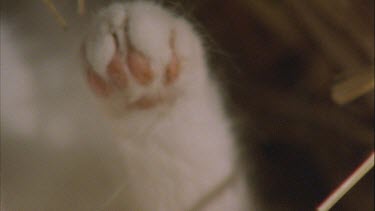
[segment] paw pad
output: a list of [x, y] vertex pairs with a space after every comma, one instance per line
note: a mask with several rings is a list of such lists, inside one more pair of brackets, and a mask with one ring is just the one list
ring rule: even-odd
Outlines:
[[[106, 29], [105, 36], [111, 35], [112, 39], [112, 43], [115, 47], [114, 52], [105, 68], [104, 74], [99, 74], [94, 68], [87, 57], [87, 49], [96, 49], [83, 47], [83, 59], [85, 63], [86, 75], [88, 83], [93, 93], [97, 96], [103, 98], [108, 98], [112, 96], [116, 93], [126, 93], [123, 97], [127, 107], [142, 108], [150, 108], [166, 100], [167, 96], [164, 96], [163, 92], [174, 84], [178, 79], [180, 74], [179, 59], [175, 49], [175, 35], [172, 30], [167, 34], [163, 34], [171, 41], [161, 51], [168, 49], [171, 53], [169, 62], [162, 71], [154, 69], [152, 65], [153, 60], [140, 50], [129, 38], [129, 30], [133, 30], [127, 24], [129, 17], [123, 17], [124, 26], [122, 30], [117, 28], [110, 30], [115, 24], [108, 23], [108, 20], [100, 23], [108, 25], [100, 28]], [[132, 92], [139, 94], [131, 99]], [[160, 92], [153, 90], [160, 89]], [[99, 38], [97, 42], [102, 42]], [[87, 45], [93, 43], [84, 43]], [[97, 46], [103, 45], [104, 42]]]

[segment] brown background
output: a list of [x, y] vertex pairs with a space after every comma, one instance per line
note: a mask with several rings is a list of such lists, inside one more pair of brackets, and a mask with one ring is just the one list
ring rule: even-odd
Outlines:
[[[312, 210], [369, 155], [373, 148], [374, 128], [374, 93], [371, 92], [345, 105], [339, 106], [331, 100], [331, 88], [336, 83], [365, 71], [373, 71], [374, 55], [374, 2], [370, 0], [352, 1], [336, 0], [332, 1], [316, 0], [299, 1], [295, 0], [274, 1], [270, 0], [201, 0], [199, 1], [182, 1], [183, 11], [194, 18], [206, 36], [216, 65], [229, 91], [228, 98], [231, 103], [231, 110], [236, 112], [237, 122], [241, 130], [243, 147], [250, 166], [255, 162], [257, 168], [250, 168], [257, 188], [256, 194], [262, 198], [266, 205], [264, 210]], [[373, 210], [373, 171], [337, 204], [333, 210]]]

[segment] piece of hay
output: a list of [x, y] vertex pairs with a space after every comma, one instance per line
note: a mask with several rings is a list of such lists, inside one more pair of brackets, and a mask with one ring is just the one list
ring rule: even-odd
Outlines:
[[352, 77], [344, 81], [333, 86], [332, 91], [332, 97], [335, 102], [340, 105], [345, 104], [369, 92], [374, 89], [374, 72], [372, 71], [367, 71], [369, 72], [362, 73]]
[[67, 29], [68, 25], [64, 18], [63, 17], [58, 11], [57, 9], [51, 0], [42, 0], [44, 3], [53, 14], [55, 17], [60, 26], [64, 29]]
[[357, 170], [356, 170], [328, 197], [317, 209], [317, 211], [327, 211], [329, 210], [344, 196], [360, 179], [364, 177], [366, 173], [370, 171], [373, 168], [374, 164], [374, 151], [370, 156], [364, 163], [359, 166]]
[[80, 15], [84, 15], [86, 11], [86, 4], [85, 0], [78, 0], [78, 14]]

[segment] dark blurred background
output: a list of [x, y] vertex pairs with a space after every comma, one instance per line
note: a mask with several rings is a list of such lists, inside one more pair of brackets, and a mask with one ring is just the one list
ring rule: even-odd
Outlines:
[[[332, 100], [331, 94], [333, 85], [366, 72], [374, 73], [374, 0], [304, 0], [259, 0], [181, 0], [183, 11], [194, 18], [206, 35], [214, 62], [220, 68], [220, 74], [229, 90], [228, 97], [240, 128], [242, 145], [250, 166], [252, 181], [257, 187], [256, 194], [263, 201], [265, 210], [312, 210], [362, 162], [369, 156], [374, 146], [374, 92], [370, 91], [355, 100], [339, 105]], [[373, 170], [331, 210], [351, 210], [374, 211]], [[169, 1], [170, 5], [177, 7], [175, 1]]]

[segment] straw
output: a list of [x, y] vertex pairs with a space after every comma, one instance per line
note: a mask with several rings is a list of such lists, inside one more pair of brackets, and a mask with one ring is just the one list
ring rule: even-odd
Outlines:
[[321, 203], [317, 209], [317, 211], [327, 211], [331, 209], [351, 188], [362, 178], [364, 177], [366, 173], [372, 169], [374, 165], [374, 151], [367, 160], [359, 166], [357, 170], [356, 170], [338, 187], [326, 200]]
[[57, 21], [62, 28], [65, 29], [69, 26], [68, 25], [64, 18], [62, 16], [58, 11], [57, 9], [51, 0], [42, 0], [44, 3], [53, 14], [55, 17]]

